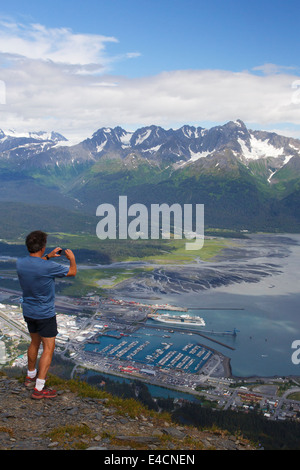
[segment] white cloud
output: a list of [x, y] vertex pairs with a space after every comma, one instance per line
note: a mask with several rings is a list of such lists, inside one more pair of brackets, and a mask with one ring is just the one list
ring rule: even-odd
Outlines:
[[258, 71], [261, 72], [266, 75], [272, 75], [274, 74], [287, 72], [298, 70], [298, 67], [290, 66], [283, 66], [271, 63], [267, 63], [260, 66], [257, 66], [253, 68], [254, 71]]
[[82, 34], [74, 33], [70, 28], [48, 28], [39, 24], [34, 24], [26, 25], [2, 20], [0, 23], [0, 52], [16, 57], [23, 57], [29, 59], [50, 61], [57, 64], [66, 64], [75, 66], [79, 69], [88, 73], [101, 71], [111, 63], [114, 59], [106, 54], [106, 45], [109, 43], [118, 43], [118, 40], [114, 37], [92, 34]]
[[220, 70], [181, 70], [165, 72], [157, 75], [139, 78], [130, 78], [112, 75], [114, 61], [127, 60], [136, 57], [138, 53], [110, 56], [105, 48], [108, 43], [117, 43], [117, 38], [95, 35], [75, 34], [68, 28], [48, 29], [41, 25], [26, 26], [2, 21], [0, 25], [0, 78], [6, 85], [6, 104], [0, 104], [0, 128], [14, 128], [19, 131], [54, 130], [62, 133], [68, 138], [82, 139], [88, 137], [100, 127], [120, 125], [129, 130], [145, 125], [156, 124], [168, 127], [174, 127], [193, 123], [199, 125], [203, 122], [221, 123], [239, 118], [248, 123], [256, 123], [263, 127], [283, 128], [282, 123], [291, 123], [294, 133], [300, 124], [300, 100], [294, 99], [299, 90], [292, 87], [299, 77], [292, 74], [292, 69], [281, 71], [275, 65], [259, 66], [256, 70], [268, 71], [268, 75], [257, 74], [253, 71], [235, 72]]

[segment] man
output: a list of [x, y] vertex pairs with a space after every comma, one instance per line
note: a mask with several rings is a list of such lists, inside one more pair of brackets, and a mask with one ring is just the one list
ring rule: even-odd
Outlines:
[[[17, 259], [17, 271], [20, 284], [23, 291], [23, 315], [28, 327], [31, 338], [31, 342], [27, 352], [28, 360], [28, 367], [27, 376], [25, 380], [25, 386], [29, 387], [35, 383], [35, 387], [31, 397], [35, 399], [48, 398], [53, 398], [57, 396], [56, 391], [45, 388], [46, 376], [51, 363], [55, 347], [55, 339], [58, 332], [57, 328], [55, 306], [55, 278], [61, 278], [67, 276], [75, 276], [77, 271], [75, 256], [70, 249], [65, 250], [65, 254], [70, 263], [69, 267], [63, 266], [51, 260], [60, 256], [61, 248], [57, 247], [53, 251], [46, 255], [45, 254], [47, 239], [47, 234], [41, 231], [33, 231], [26, 238], [26, 244], [29, 254], [27, 257]], [[43, 351], [39, 361], [38, 374], [36, 368], [36, 363], [39, 349], [41, 342], [43, 347]]]

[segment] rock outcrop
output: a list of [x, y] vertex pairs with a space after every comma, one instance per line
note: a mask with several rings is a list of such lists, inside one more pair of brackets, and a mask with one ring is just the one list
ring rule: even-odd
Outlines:
[[[85, 396], [67, 381], [62, 386], [56, 387], [58, 394], [55, 399], [47, 399], [35, 400], [31, 399], [31, 391], [25, 388], [21, 381], [4, 375], [0, 375], [0, 450], [119, 450], [184, 450], [188, 451], [203, 450], [251, 450], [256, 449], [247, 441], [222, 431], [201, 431], [191, 426], [180, 426], [172, 422], [168, 415], [150, 412], [132, 399], [128, 401], [113, 397], [100, 398], [98, 393]], [[131, 407], [127, 408], [126, 403], [130, 403]], [[133, 407], [136, 406], [136, 414]]]

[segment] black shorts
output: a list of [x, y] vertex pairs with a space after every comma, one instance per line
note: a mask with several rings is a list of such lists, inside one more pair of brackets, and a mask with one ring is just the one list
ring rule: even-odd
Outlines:
[[24, 317], [24, 319], [27, 324], [29, 333], [37, 333], [42, 337], [54, 337], [58, 334], [56, 316], [54, 316], [49, 318], [43, 319], [35, 319], [27, 317]]

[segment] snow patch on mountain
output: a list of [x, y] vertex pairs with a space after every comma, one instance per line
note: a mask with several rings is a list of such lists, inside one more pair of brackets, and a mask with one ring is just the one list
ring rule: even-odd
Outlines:
[[250, 150], [245, 141], [240, 138], [236, 139], [241, 147], [242, 152], [244, 157], [247, 159], [258, 160], [256, 159], [271, 157], [277, 157], [282, 156], [284, 152], [284, 148], [278, 148], [269, 143], [269, 140], [261, 140], [256, 138], [252, 135], [250, 138]]
[[293, 144], [289, 143], [289, 147], [293, 150], [297, 150], [296, 151], [300, 157], [300, 144], [299, 147], [294, 146]]
[[125, 148], [130, 146], [130, 141], [133, 134], [133, 132], [123, 132], [125, 133], [121, 136], [120, 137], [120, 141], [123, 145], [122, 144], [122, 148]]
[[273, 176], [277, 171], [278, 170], [272, 171], [270, 168], [269, 172], [270, 170], [270, 175], [267, 181], [268, 181], [269, 184], [271, 184], [271, 180]]
[[208, 151], [196, 152], [194, 152], [189, 148], [190, 157], [189, 160], [185, 161], [180, 160], [176, 165], [175, 163], [175, 168], [181, 168], [188, 164], [193, 163], [200, 159], [200, 158], [204, 158], [213, 152]]
[[148, 129], [148, 130], [138, 137], [135, 143], [135, 145], [139, 145], [143, 143], [150, 135], [152, 131], [150, 130], [152, 129]]
[[293, 155], [288, 155], [290, 156], [286, 156], [284, 161], [283, 164], [283, 165], [287, 164], [290, 160], [292, 157], [293, 159]]
[[143, 154], [144, 153], [148, 152], [152, 153], [157, 152], [160, 148], [162, 144], [158, 145], [154, 147], [147, 149], [142, 149]]
[[103, 150], [106, 145], [108, 141], [106, 140], [99, 145], [97, 145], [96, 149], [97, 153], [100, 153], [102, 150], [103, 152]]
[[208, 156], [211, 152], [209, 151], [197, 152], [193, 152], [190, 148], [190, 161], [189, 159], [187, 163], [190, 162], [194, 162], [201, 158], [204, 158]]

